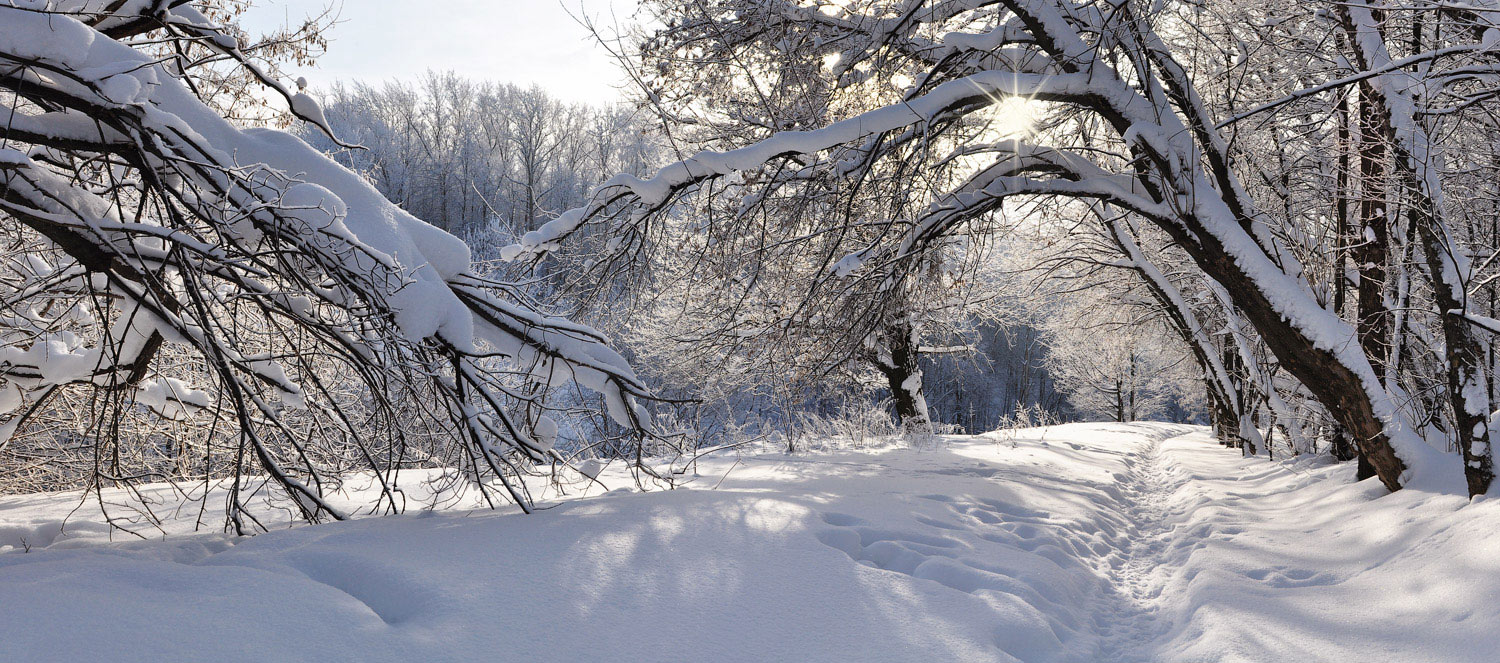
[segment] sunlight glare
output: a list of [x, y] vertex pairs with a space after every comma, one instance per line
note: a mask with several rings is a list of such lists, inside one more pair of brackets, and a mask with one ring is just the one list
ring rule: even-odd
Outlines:
[[994, 141], [1027, 137], [1035, 132], [1042, 112], [1042, 102], [1019, 96], [1010, 96], [1001, 100], [987, 112], [987, 123], [981, 135], [981, 140]]

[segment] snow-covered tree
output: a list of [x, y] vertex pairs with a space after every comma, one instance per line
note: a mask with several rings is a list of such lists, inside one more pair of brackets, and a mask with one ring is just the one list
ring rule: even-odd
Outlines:
[[570, 380], [602, 394], [610, 415], [623, 426], [645, 426], [644, 385], [593, 329], [544, 313], [517, 288], [478, 275], [464, 243], [387, 201], [367, 182], [286, 132], [237, 126], [204, 101], [213, 96], [190, 67], [160, 53], [210, 50], [214, 60], [236, 63], [301, 120], [329, 129], [319, 105], [305, 92], [259, 67], [230, 28], [217, 23], [194, 2], [18, 1], [0, 5], [0, 88], [7, 90], [0, 157], [0, 234], [8, 245], [0, 275], [0, 448], [9, 463], [44, 464], [51, 459], [26, 454], [83, 449], [91, 487], [172, 477], [159, 465], [136, 463], [164, 438], [157, 420], [183, 423], [166, 437], [189, 451], [179, 459], [204, 479], [224, 478], [231, 491], [227, 518], [237, 532], [257, 527], [249, 495], [268, 486], [308, 520], [346, 517], [331, 501], [340, 473], [360, 468], [374, 472], [384, 489], [377, 508], [401, 509], [405, 502], [393, 471], [420, 462], [461, 467], [478, 491], [527, 504], [516, 474], [532, 463], [556, 460], [539, 388]]
[[[1302, 34], [1326, 34], [1343, 25], [1356, 71], [1336, 79], [1312, 68], [1276, 101], [1246, 109], [1231, 108], [1200, 92], [1192, 58], [1227, 44], [1206, 45], [1192, 28], [1197, 5], [1018, 0], [931, 3], [901, 0], [808, 4], [777, 0], [660, 1], [647, 4], [660, 28], [643, 38], [647, 99], [680, 124], [710, 127], [716, 143], [645, 178], [618, 177], [597, 190], [590, 202], [525, 235], [511, 253], [545, 254], [591, 226], [601, 226], [619, 250], [632, 253], [653, 240], [652, 230], [694, 192], [729, 186], [731, 177], [753, 185], [720, 193], [754, 201], [803, 188], [855, 191], [872, 175], [902, 172], [931, 184], [884, 221], [830, 217], [817, 232], [838, 235], [857, 227], [868, 232], [864, 246], [824, 259], [831, 275], [860, 281], [894, 301], [902, 283], [920, 271], [929, 252], [959, 237], [981, 237], [994, 230], [994, 213], [1013, 199], [1069, 199], [1101, 202], [1155, 228], [1203, 276], [1227, 323], [1266, 348], [1275, 363], [1352, 436], [1363, 464], [1389, 488], [1456, 473], [1459, 464], [1418, 437], [1416, 423], [1430, 420], [1399, 389], [1383, 381], [1377, 358], [1359, 343], [1361, 326], [1328, 309], [1326, 282], [1310, 278], [1301, 257], [1319, 249], [1306, 233], [1303, 200], [1289, 196], [1285, 180], [1261, 177], [1266, 161], [1246, 158], [1235, 134], [1248, 118], [1273, 116], [1282, 107], [1368, 81], [1375, 114], [1388, 120], [1393, 165], [1426, 268], [1417, 274], [1438, 291], [1430, 309], [1445, 322], [1435, 354], [1456, 421], [1451, 440], [1463, 451], [1470, 492], [1482, 492], [1489, 482], [1487, 428], [1476, 419], [1485, 402], [1476, 357], [1485, 356], [1464, 296], [1471, 271], [1451, 244], [1430, 118], [1441, 100], [1471, 107], [1490, 99], [1481, 72], [1492, 56], [1486, 17], [1465, 11], [1432, 42], [1425, 24], [1417, 53], [1393, 57], [1368, 6], [1339, 4], [1335, 13], [1298, 13]], [[970, 130], [1018, 98], [1046, 107], [1048, 129], [1022, 135]], [[704, 236], [739, 226], [709, 217], [702, 222]], [[1325, 64], [1343, 56], [1325, 49], [1306, 61]], [[1269, 37], [1279, 34], [1273, 21], [1254, 26]], [[1240, 53], [1226, 62], [1229, 76], [1245, 60]], [[688, 95], [706, 89], [700, 104]], [[1274, 390], [1274, 373], [1262, 380]]]
[[330, 128], [344, 140], [359, 144], [360, 149], [342, 149], [315, 127], [305, 126], [300, 134], [308, 142], [330, 153], [336, 161], [365, 175], [387, 197], [420, 218], [467, 239], [480, 253], [492, 249], [478, 236], [498, 230], [518, 234], [534, 228], [542, 219], [581, 203], [590, 186], [616, 172], [639, 172], [656, 146], [653, 138], [630, 110], [619, 105], [594, 107], [560, 102], [539, 88], [465, 79], [452, 72], [429, 72], [415, 84], [392, 81], [379, 85], [337, 83], [319, 92]]

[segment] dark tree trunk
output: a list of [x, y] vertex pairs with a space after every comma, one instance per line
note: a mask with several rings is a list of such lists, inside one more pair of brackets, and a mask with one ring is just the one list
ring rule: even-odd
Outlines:
[[905, 320], [889, 324], [883, 335], [884, 351], [877, 351], [873, 363], [886, 379], [898, 422], [908, 430], [930, 426], [920, 373], [918, 340], [910, 323]]
[[1389, 119], [1379, 108], [1371, 86], [1367, 83], [1360, 86], [1359, 114], [1359, 236], [1354, 238], [1352, 255], [1358, 268], [1357, 309], [1356, 325], [1361, 346], [1378, 378], [1385, 380], [1390, 341], [1390, 313], [1385, 303], [1384, 296], [1390, 252], [1390, 235], [1387, 209], [1388, 185], [1386, 136], [1390, 133]]
[[1124, 393], [1124, 387], [1120, 380], [1115, 380], [1114, 384], [1115, 406], [1115, 418], [1116, 422], [1123, 423], [1127, 421], [1125, 412]]
[[1349, 219], [1350, 163], [1349, 149], [1351, 149], [1349, 99], [1344, 95], [1338, 106], [1338, 117], [1337, 141], [1338, 159], [1335, 175], [1335, 219], [1336, 225], [1333, 308], [1334, 313], [1342, 318], [1345, 309], [1348, 287], [1347, 267], [1350, 244], [1354, 241], [1351, 236]]
[[[1195, 219], [1187, 217], [1182, 231], [1174, 232], [1174, 237], [1205, 272], [1225, 287], [1233, 302], [1260, 334], [1267, 346], [1286, 369], [1294, 376], [1353, 434], [1359, 452], [1387, 488], [1394, 491], [1401, 488], [1400, 477], [1406, 467], [1393, 449], [1383, 421], [1376, 413], [1374, 400], [1379, 385], [1366, 385], [1354, 366], [1348, 365], [1335, 352], [1318, 347], [1309, 336], [1285, 318], [1217, 239]], [[1177, 229], [1168, 224], [1165, 229], [1172, 231]]]

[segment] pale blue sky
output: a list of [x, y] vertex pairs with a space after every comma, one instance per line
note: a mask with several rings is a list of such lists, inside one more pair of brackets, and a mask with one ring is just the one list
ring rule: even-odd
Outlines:
[[377, 81], [416, 78], [428, 69], [453, 70], [467, 77], [525, 84], [538, 83], [558, 97], [571, 101], [607, 101], [619, 97], [613, 86], [621, 77], [609, 56], [568, 13], [585, 12], [607, 28], [614, 25], [613, 15], [626, 22], [635, 8], [636, 0], [341, 0], [261, 0], [246, 18], [246, 27], [252, 31], [270, 28], [290, 17], [295, 22], [333, 2], [341, 18], [331, 32], [329, 49], [312, 70], [288, 72], [306, 76], [314, 87], [338, 80]]

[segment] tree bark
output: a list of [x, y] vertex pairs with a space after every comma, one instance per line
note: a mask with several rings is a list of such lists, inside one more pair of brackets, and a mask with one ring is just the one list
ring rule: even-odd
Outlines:
[[1337, 142], [1338, 158], [1335, 175], [1335, 210], [1336, 235], [1335, 262], [1333, 273], [1333, 312], [1341, 318], [1344, 314], [1348, 287], [1347, 266], [1352, 240], [1349, 219], [1349, 202], [1351, 161], [1349, 152], [1351, 148], [1349, 99], [1344, 95], [1337, 108]]
[[1376, 413], [1373, 391], [1380, 388], [1380, 384], [1366, 384], [1356, 367], [1332, 350], [1320, 348], [1304, 331], [1283, 316], [1268, 297], [1212, 234], [1191, 216], [1186, 216], [1185, 232], [1177, 232], [1174, 236], [1206, 273], [1223, 286], [1232, 302], [1257, 331], [1281, 364], [1305, 386], [1354, 437], [1357, 449], [1386, 487], [1393, 491], [1401, 488], [1400, 477], [1406, 467], [1393, 449], [1384, 423]]

